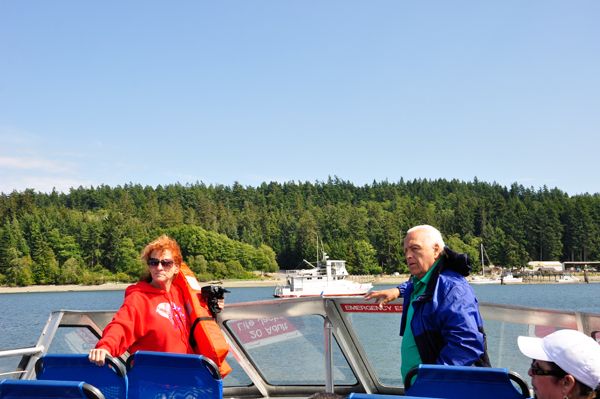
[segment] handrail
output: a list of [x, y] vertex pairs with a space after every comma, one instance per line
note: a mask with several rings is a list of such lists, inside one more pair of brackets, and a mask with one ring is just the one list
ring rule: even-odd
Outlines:
[[521, 375], [516, 372], [511, 370], [507, 370], [508, 375], [510, 380], [515, 382], [519, 387], [524, 397], [530, 397], [531, 394], [529, 388], [527, 384]]
[[41, 345], [40, 346], [24, 348], [13, 349], [9, 350], [0, 350], [0, 358], [16, 356], [20, 356], [29, 355], [40, 353], [44, 351], [44, 347], [45, 346]]
[[22, 370], [18, 371], [14, 371], [2, 373], [0, 373], [0, 376], [8, 375], [19, 374], [23, 374], [27, 372], [26, 370]]

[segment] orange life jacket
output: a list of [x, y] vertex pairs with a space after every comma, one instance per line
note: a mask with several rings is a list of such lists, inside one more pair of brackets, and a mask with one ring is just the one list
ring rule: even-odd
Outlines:
[[225, 377], [232, 370], [225, 359], [229, 349], [227, 342], [221, 330], [211, 314], [206, 303], [200, 300], [201, 296], [201, 288], [192, 271], [185, 264], [181, 264], [180, 270], [173, 283], [181, 288], [184, 294], [185, 304], [186, 310], [190, 318], [192, 324], [192, 328], [190, 332], [190, 341], [195, 353], [206, 357], [214, 361], [219, 368], [222, 377]]

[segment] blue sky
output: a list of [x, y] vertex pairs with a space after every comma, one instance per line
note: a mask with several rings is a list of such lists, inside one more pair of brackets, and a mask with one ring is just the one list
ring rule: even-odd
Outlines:
[[600, 1], [418, 1], [246, 1], [224, 2], [184, 1], [173, 2], [137, 1], [0, 1], [0, 193], [33, 188], [38, 191], [68, 191], [70, 187], [138, 183], [144, 185], [203, 182], [257, 186], [266, 181], [322, 181], [333, 175], [361, 186], [375, 181], [423, 178], [493, 181], [509, 187], [514, 181], [527, 187], [556, 187], [571, 194], [600, 192]]

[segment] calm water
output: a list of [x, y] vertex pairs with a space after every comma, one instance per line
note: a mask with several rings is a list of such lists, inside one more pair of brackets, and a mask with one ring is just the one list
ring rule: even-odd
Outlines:
[[[59, 310], [115, 310], [119, 309], [124, 299], [124, 291], [90, 291], [86, 292], [21, 293], [0, 294], [0, 309], [4, 310], [0, 318], [0, 349], [9, 349], [35, 345], [49, 317], [51, 312]], [[262, 287], [260, 288], [241, 288], [231, 289], [231, 293], [227, 295], [227, 303], [256, 301], [274, 299], [273, 294], [274, 287]]]
[[[98, 291], [90, 292], [0, 294], [0, 307], [3, 311], [0, 324], [0, 350], [35, 345], [51, 312], [62, 309], [78, 310], [117, 310], [123, 302], [124, 291]], [[600, 284], [539, 284], [535, 285], [473, 285], [477, 297], [480, 302], [499, 303], [562, 310], [570, 310], [591, 313], [600, 313]], [[392, 322], [385, 322], [377, 315], [356, 314], [349, 316], [366, 351], [368, 359], [374, 366], [384, 358], [398, 359], [400, 343], [399, 330], [399, 319]], [[516, 371], [525, 377], [530, 361], [521, 355], [516, 346], [516, 336], [527, 335], [526, 326], [501, 324], [487, 320], [485, 325], [488, 336], [488, 348], [493, 366], [503, 365]], [[260, 288], [237, 288], [227, 295], [227, 303], [273, 300], [273, 286]], [[399, 385], [397, 370], [376, 370], [381, 381], [390, 385]], [[393, 286], [376, 286], [376, 290], [388, 288]], [[233, 374], [228, 378], [233, 381]]]
[[[51, 312], [62, 309], [77, 310], [117, 310], [123, 302], [124, 291], [97, 291], [91, 292], [18, 293], [12, 294], [0, 294], [0, 307], [3, 311], [0, 321], [0, 349], [5, 349], [35, 345]], [[568, 310], [592, 313], [600, 313], [600, 284], [538, 284], [534, 285], [473, 285], [478, 301], [563, 310]], [[227, 303], [247, 302], [273, 299], [273, 287], [261, 287], [259, 288], [237, 288], [227, 295]], [[394, 286], [374, 286], [378, 290]]]

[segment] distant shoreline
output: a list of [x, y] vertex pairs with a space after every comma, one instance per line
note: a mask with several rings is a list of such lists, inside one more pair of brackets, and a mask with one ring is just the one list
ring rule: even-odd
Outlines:
[[[124, 291], [132, 283], [106, 283], [99, 285], [36, 285], [21, 287], [14, 287], [0, 286], [0, 294], [15, 293], [65, 292], [86, 291]], [[266, 287], [273, 287], [279, 284], [282, 284], [284, 280], [278, 279], [270, 279], [268, 280], [240, 280], [230, 281], [226, 280], [220, 281], [200, 282], [200, 285], [220, 285], [227, 288]], [[382, 277], [373, 282], [374, 286], [381, 285], [399, 285], [408, 280], [406, 277]], [[550, 284], [584, 284], [583, 282], [577, 283], [557, 283], [553, 281], [534, 281], [523, 283], [509, 283], [508, 285]], [[600, 276], [589, 276], [590, 283], [600, 283]]]
[[[29, 293], [52, 292], [99, 291], [124, 291], [126, 288], [136, 283], [106, 283], [98, 285], [35, 285], [20, 287], [14, 287], [0, 286], [0, 294], [9, 293]], [[263, 287], [274, 286], [283, 282], [276, 280], [267, 280], [229, 281], [225, 280], [221, 281], [200, 282], [200, 286], [209, 285], [219, 285], [228, 288], [255, 287]]]

